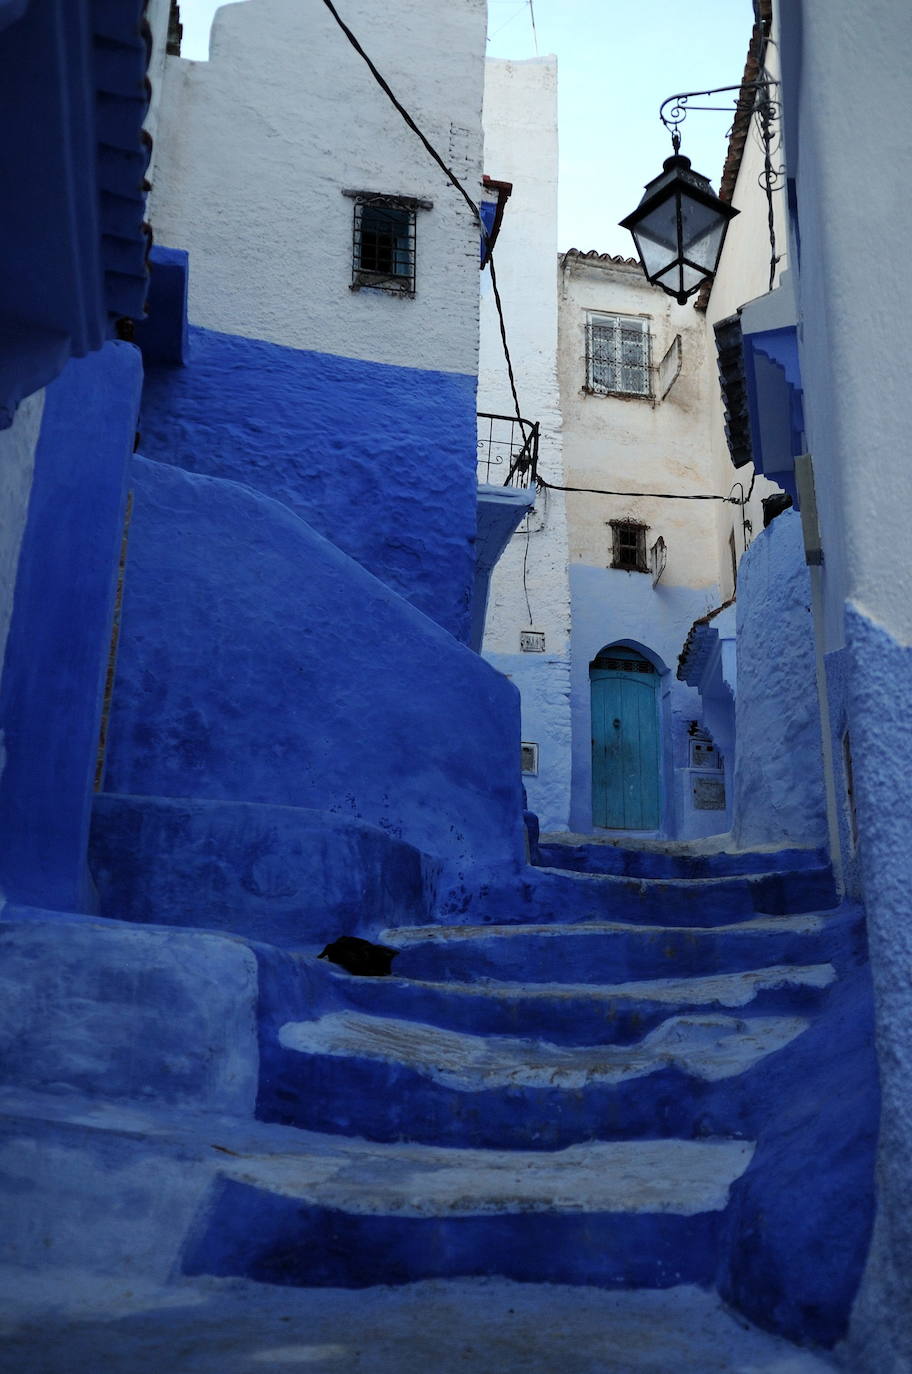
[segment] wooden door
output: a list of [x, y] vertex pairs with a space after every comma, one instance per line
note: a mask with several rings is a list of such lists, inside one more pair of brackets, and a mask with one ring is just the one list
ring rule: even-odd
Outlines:
[[620, 648], [600, 654], [590, 667], [592, 719], [593, 825], [611, 829], [656, 830], [660, 822], [659, 753], [657, 695], [658, 677], [652, 664], [632, 650]]

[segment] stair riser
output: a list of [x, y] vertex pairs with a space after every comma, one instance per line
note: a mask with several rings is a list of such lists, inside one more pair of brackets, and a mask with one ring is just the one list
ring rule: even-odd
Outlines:
[[183, 1260], [184, 1273], [245, 1277], [260, 1282], [295, 1286], [364, 1287], [376, 1284], [404, 1284], [425, 1279], [464, 1276], [500, 1276], [520, 1281], [594, 1285], [607, 1288], [668, 1287], [682, 1283], [710, 1284], [717, 1267], [721, 1213], [702, 1213], [688, 1217], [670, 1214], [571, 1214], [528, 1212], [475, 1216], [413, 1217], [353, 1214], [321, 1207], [226, 1180], [216, 1198], [205, 1232], [189, 1245]]
[[769, 852], [692, 855], [629, 849], [604, 844], [580, 845], [549, 844], [539, 844], [535, 862], [537, 866], [550, 867], [576, 872], [597, 873], [640, 878], [667, 879], [703, 879], [775, 872], [786, 872], [825, 867], [827, 860], [823, 850], [788, 850]]
[[425, 980], [469, 982], [487, 978], [520, 982], [619, 983], [641, 979], [660, 979], [717, 974], [775, 965], [810, 964], [829, 961], [821, 932], [769, 931], [760, 932], [652, 931], [643, 930], [596, 935], [568, 933], [542, 937], [530, 932], [516, 935], [430, 941], [405, 947], [396, 958], [396, 973], [401, 976]]
[[832, 909], [838, 899], [829, 870], [768, 874], [748, 879], [735, 877], [691, 886], [683, 883], [606, 877], [584, 877], [575, 874], [542, 869], [529, 871], [528, 879], [507, 887], [480, 885], [471, 889], [451, 891], [441, 902], [439, 920], [448, 924], [574, 923], [611, 920], [640, 924], [699, 927], [727, 925], [762, 915], [787, 915]]
[[403, 1065], [350, 1057], [301, 1054], [276, 1047], [264, 1059], [263, 1085], [257, 1107], [258, 1119], [330, 1134], [355, 1135], [380, 1142], [411, 1141], [442, 1146], [505, 1149], [553, 1150], [588, 1140], [634, 1140], [678, 1137], [686, 1139], [729, 1135], [750, 1137], [771, 1110], [764, 1096], [754, 1091], [749, 1071], [711, 1084], [671, 1067], [618, 1084], [574, 1088], [511, 1086], [473, 1092], [453, 1089]]
[[469, 1033], [533, 1037], [562, 1045], [633, 1044], [667, 1018], [683, 1012], [728, 1014], [743, 1018], [758, 1015], [812, 1016], [823, 1006], [830, 988], [798, 985], [762, 988], [744, 1005], [732, 1006], [722, 1002], [663, 1001], [630, 997], [607, 1000], [578, 995], [499, 998], [481, 993], [449, 992], [446, 987], [432, 988], [397, 980], [353, 978], [333, 983], [334, 996], [322, 1005], [350, 1008], [371, 1014], [428, 1023], [436, 1026]]

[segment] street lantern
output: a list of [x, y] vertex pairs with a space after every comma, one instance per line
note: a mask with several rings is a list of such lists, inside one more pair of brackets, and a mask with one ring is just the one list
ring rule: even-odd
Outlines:
[[664, 163], [662, 173], [647, 184], [639, 207], [619, 223], [632, 233], [643, 269], [649, 281], [677, 299], [679, 305], [715, 275], [728, 224], [739, 212], [714, 194], [708, 178], [692, 170], [690, 160], [679, 153], [679, 138], [676, 133], [673, 140], [674, 152]]

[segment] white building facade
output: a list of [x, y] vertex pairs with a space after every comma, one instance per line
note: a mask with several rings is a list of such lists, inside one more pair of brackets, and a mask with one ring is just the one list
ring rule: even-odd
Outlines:
[[721, 522], [729, 519], [728, 491], [713, 460], [707, 416], [713, 379], [708, 369], [702, 316], [649, 285], [635, 261], [572, 250], [561, 258], [559, 270], [560, 329], [559, 358], [564, 458], [567, 494], [572, 622], [572, 830], [638, 831], [678, 839], [726, 831], [730, 812], [726, 774], [731, 762], [705, 733], [698, 693], [676, 678], [677, 659], [693, 621], [718, 607], [726, 590], [719, 555]]
[[[557, 63], [553, 56], [521, 62], [490, 60], [486, 63], [484, 117], [486, 170], [490, 176], [513, 183], [495, 250], [496, 267], [522, 415], [539, 426], [538, 473], [556, 488], [563, 485], [557, 357], [558, 310], [553, 271], [557, 242]], [[546, 830], [567, 830], [570, 811], [570, 692], [568, 550], [564, 493], [540, 486], [532, 510], [510, 540], [493, 574], [482, 647], [486, 658], [516, 683], [522, 698], [523, 770], [528, 802]], [[513, 405], [490, 278], [483, 274], [478, 412], [511, 415]], [[501, 468], [486, 466], [489, 427], [483, 419], [479, 426], [479, 481], [497, 482]]]

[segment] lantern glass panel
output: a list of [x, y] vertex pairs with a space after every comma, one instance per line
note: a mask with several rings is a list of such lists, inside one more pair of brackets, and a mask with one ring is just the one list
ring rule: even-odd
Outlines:
[[684, 255], [708, 272], [714, 270], [727, 221], [721, 217], [715, 209], [683, 197], [682, 202], [683, 241]]
[[676, 199], [673, 195], [653, 209], [633, 229], [634, 238], [648, 276], [653, 277], [667, 267], [677, 256], [677, 230]]

